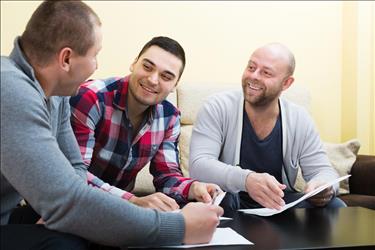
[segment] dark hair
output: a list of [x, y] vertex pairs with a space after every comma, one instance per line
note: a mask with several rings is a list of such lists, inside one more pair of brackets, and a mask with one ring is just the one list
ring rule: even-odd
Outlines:
[[159, 47], [169, 52], [174, 55], [182, 61], [182, 66], [180, 70], [180, 73], [179, 78], [180, 78], [183, 72], [185, 65], [186, 62], [184, 49], [182, 47], [178, 42], [168, 37], [163, 36], [159, 36], [153, 38], [143, 46], [137, 58], [140, 58], [143, 53], [149, 48], [154, 45]]
[[40, 65], [44, 65], [48, 64], [53, 55], [59, 52], [62, 48], [67, 47], [71, 48], [75, 52], [80, 55], [85, 55], [90, 48], [94, 45], [94, 31], [95, 25], [101, 25], [100, 19], [92, 9], [84, 3], [80, 1], [53, 1], [47, 0], [42, 3], [35, 11], [27, 24], [26, 28], [21, 37], [21, 46], [31, 60]]

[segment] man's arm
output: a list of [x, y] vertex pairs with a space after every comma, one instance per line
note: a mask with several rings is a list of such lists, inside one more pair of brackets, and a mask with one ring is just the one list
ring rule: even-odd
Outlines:
[[[338, 173], [331, 165], [324, 149], [318, 132], [313, 121], [309, 115], [304, 109], [295, 113], [299, 115], [298, 129], [294, 129], [297, 137], [296, 143], [297, 143], [296, 147], [300, 149], [298, 153], [299, 155], [299, 164], [301, 168], [303, 176], [307, 183], [304, 192], [307, 193], [328, 182], [339, 177]], [[340, 184], [336, 184], [332, 187], [329, 187], [313, 197], [309, 198], [309, 201], [316, 206], [325, 206], [334, 197], [338, 190]]]
[[[140, 208], [102, 191], [90, 187], [77, 175], [72, 166], [60, 149], [56, 139], [51, 132], [50, 118], [43, 99], [29, 84], [21, 84], [26, 80], [8, 76], [4, 77], [2, 73], [1, 92], [2, 111], [1, 116], [1, 172], [9, 183], [21, 194], [42, 217], [47, 228], [77, 235], [98, 243], [118, 246], [125, 245], [158, 244], [178, 244], [182, 242], [184, 235], [184, 218], [179, 214], [163, 213], [153, 210]], [[15, 82], [21, 87], [22, 93], [16, 93]]]
[[[152, 159], [150, 165], [150, 171], [154, 178], [154, 184], [157, 190], [161, 191], [171, 196], [180, 203], [185, 203], [189, 200], [201, 201], [207, 203], [212, 202], [212, 197], [222, 190], [217, 185], [210, 183], [204, 183], [188, 178], [184, 177], [180, 168], [179, 157], [178, 142], [181, 128], [180, 127], [180, 112], [173, 107], [173, 112], [169, 113], [165, 107], [163, 119], [168, 119], [168, 126], [166, 130], [162, 141], [156, 153]], [[171, 114], [169, 116], [165, 114]]]
[[52, 102], [56, 101], [62, 100], [60, 106], [59, 111], [58, 109], [60, 119], [57, 134], [57, 142], [62, 152], [72, 165], [78, 175], [85, 180], [87, 180], [87, 167], [83, 164], [81, 155], [79, 153], [79, 149], [73, 132], [71, 127], [70, 120], [70, 112], [69, 97], [51, 97], [50, 100]]
[[[83, 159], [84, 164], [88, 167], [91, 163], [95, 141], [95, 130], [97, 125], [102, 118], [103, 112], [100, 108], [96, 94], [85, 88], [81, 88], [79, 94], [70, 98], [71, 112], [70, 122], [75, 136], [74, 139], [78, 142], [79, 150], [81, 154], [80, 158]], [[133, 197], [133, 194], [124, 190], [120, 189], [105, 182], [98, 177], [87, 171], [87, 180], [89, 184], [126, 200], [128, 200]]]
[[[318, 182], [323, 184], [339, 177], [337, 171], [333, 168], [323, 147], [321, 139], [312, 119], [307, 113], [308, 112], [303, 111], [301, 115], [303, 123], [301, 121], [301, 128], [303, 128], [303, 133], [299, 136], [301, 136], [301, 147], [299, 161], [304, 179], [309, 183], [316, 183]], [[333, 187], [337, 191], [338, 187], [338, 183]]]
[[150, 172], [154, 178], [153, 182], [157, 191], [167, 194], [175, 199], [178, 203], [186, 203], [188, 200], [189, 190], [191, 185], [194, 180], [184, 177], [180, 168], [178, 156], [179, 156], [178, 143], [180, 132], [180, 116], [178, 111], [170, 117], [168, 128], [165, 132], [163, 140], [160, 145], [150, 164]]
[[[232, 192], [246, 191], [245, 185], [247, 176], [250, 172], [249, 170], [241, 169], [240, 167], [224, 163], [219, 160], [220, 153], [224, 147], [225, 140], [225, 131], [224, 121], [228, 115], [227, 114], [226, 104], [219, 98], [212, 98], [202, 106], [199, 112], [194, 126], [190, 143], [189, 171], [192, 178], [195, 178], [201, 181], [218, 184], [222, 188], [227, 191]], [[234, 154], [236, 145], [232, 145]], [[233, 117], [233, 119], [237, 119], [237, 117]]]

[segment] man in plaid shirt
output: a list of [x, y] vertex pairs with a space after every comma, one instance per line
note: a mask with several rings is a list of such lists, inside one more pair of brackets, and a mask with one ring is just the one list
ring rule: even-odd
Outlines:
[[[220, 188], [214, 184], [202, 183], [183, 176], [179, 166], [178, 150], [177, 146], [180, 133], [180, 113], [178, 109], [165, 99], [175, 88], [185, 67], [185, 52], [178, 42], [167, 37], [155, 37], [146, 44], [130, 67], [131, 74], [122, 78], [109, 78], [105, 80], [95, 80], [84, 83], [80, 88], [78, 95], [70, 99], [72, 110], [71, 122], [85, 164], [89, 166], [88, 184], [96, 186], [140, 206], [159, 209], [165, 211], [171, 211], [179, 208], [178, 203], [183, 204], [191, 200], [202, 201], [208, 203]], [[137, 197], [130, 192], [134, 187], [135, 180], [138, 172], [150, 161], [150, 171], [154, 178], [153, 182], [158, 192], [144, 197]]]

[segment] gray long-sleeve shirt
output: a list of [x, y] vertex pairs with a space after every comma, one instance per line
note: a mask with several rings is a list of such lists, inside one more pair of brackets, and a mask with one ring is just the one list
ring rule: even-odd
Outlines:
[[140, 245], [181, 244], [184, 234], [184, 220], [182, 215], [178, 213], [166, 213], [138, 207], [113, 195], [87, 185], [86, 178], [86, 169], [82, 161], [78, 146], [70, 125], [70, 108], [67, 97], [53, 97], [47, 98], [35, 76], [32, 68], [23, 55], [17, 38], [14, 49], [9, 57], [1, 57], [1, 225], [7, 224], [10, 213], [23, 196], [43, 218], [47, 228], [78, 235], [94, 242], [113, 246]]
[[[206, 101], [198, 114], [192, 134], [190, 145], [189, 170], [192, 177], [202, 181], [216, 183], [226, 190], [235, 193], [241, 191], [246, 191], [245, 184], [246, 178], [250, 171], [249, 169], [242, 169], [239, 165], [242, 129], [243, 109], [244, 98], [241, 90], [235, 91], [228, 91], [215, 94]], [[323, 149], [321, 140], [312, 120], [308, 114], [303, 108], [284, 99], [280, 98], [280, 105], [282, 121], [282, 136], [283, 168], [282, 173], [283, 183], [286, 184], [289, 190], [293, 189], [297, 175], [298, 168], [301, 167], [303, 176], [306, 181], [310, 181], [314, 179], [325, 181], [333, 180], [339, 177], [338, 174], [331, 165], [325, 152]], [[338, 187], [338, 183], [334, 187], [337, 192]]]

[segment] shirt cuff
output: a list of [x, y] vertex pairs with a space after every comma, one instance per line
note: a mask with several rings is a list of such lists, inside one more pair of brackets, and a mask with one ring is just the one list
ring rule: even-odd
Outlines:
[[120, 197], [126, 200], [130, 200], [134, 195], [134, 194], [124, 191], [123, 195]]

